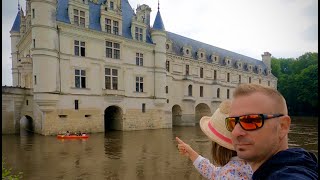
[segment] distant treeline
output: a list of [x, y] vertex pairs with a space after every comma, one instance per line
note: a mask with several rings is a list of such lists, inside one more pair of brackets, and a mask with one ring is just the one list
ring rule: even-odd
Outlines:
[[282, 93], [286, 100], [289, 111], [289, 115], [302, 116], [318, 116], [317, 110], [319, 109], [318, 102], [318, 53], [314, 53], [308, 52], [296, 59], [292, 58], [276, 58], [272, 57], [271, 65], [272, 69], [272, 74], [278, 78], [278, 82], [277, 86], [278, 90]]

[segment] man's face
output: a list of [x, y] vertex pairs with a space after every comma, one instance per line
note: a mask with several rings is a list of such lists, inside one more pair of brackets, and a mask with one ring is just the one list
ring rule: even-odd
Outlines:
[[[279, 148], [280, 141], [280, 137], [279, 133], [280, 129], [278, 118], [272, 118], [264, 121], [263, 127], [259, 129], [251, 131], [247, 131], [242, 128], [238, 122], [232, 132], [232, 142], [239, 157], [249, 162], [263, 161], [273, 155]], [[231, 108], [229, 116], [233, 117], [238, 116], [249, 114], [274, 114], [278, 113], [276, 107], [276, 103], [269, 97], [260, 93], [254, 93], [249, 95], [237, 97], [232, 101]]]

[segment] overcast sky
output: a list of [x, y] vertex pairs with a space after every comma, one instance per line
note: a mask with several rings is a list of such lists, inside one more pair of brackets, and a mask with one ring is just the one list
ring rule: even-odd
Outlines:
[[[307, 52], [318, 52], [318, 0], [214, 0], [160, 0], [160, 10], [164, 25], [166, 30], [187, 37], [218, 47], [261, 60], [261, 54], [266, 51], [270, 52], [275, 58], [296, 58]], [[18, 0], [2, 0], [2, 85], [12, 85], [11, 62], [11, 48], [10, 31], [17, 13], [17, 9]], [[128, 0], [132, 7], [136, 10], [137, 4], [146, 4], [150, 6], [152, 10], [151, 15], [151, 24], [152, 26], [157, 12], [158, 0]], [[20, 0], [21, 5], [25, 11], [25, 0]]]

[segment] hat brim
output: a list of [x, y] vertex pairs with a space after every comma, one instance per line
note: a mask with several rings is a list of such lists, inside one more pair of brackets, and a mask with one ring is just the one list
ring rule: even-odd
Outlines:
[[200, 127], [202, 131], [206, 134], [209, 139], [219, 144], [219, 145], [231, 150], [234, 150], [234, 148], [232, 144], [233, 143], [229, 143], [216, 136], [210, 129], [209, 127], [209, 123], [211, 119], [211, 117], [205, 116], [203, 116], [200, 120]]

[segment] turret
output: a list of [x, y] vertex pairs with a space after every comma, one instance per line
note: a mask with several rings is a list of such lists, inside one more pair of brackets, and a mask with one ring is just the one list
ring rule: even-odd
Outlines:
[[159, 8], [159, 6], [158, 5], [158, 10], [154, 23], [153, 27], [151, 30], [151, 36], [152, 40], [155, 45], [155, 55], [154, 53], [155, 59], [155, 97], [158, 98], [166, 98], [165, 88], [166, 86], [166, 72], [165, 68], [166, 60], [166, 51], [165, 47], [166, 43], [166, 34]]
[[13, 79], [12, 85], [15, 86], [19, 86], [18, 77], [19, 77], [17, 68], [18, 56], [18, 52], [17, 45], [20, 40], [20, 8], [19, 6], [18, 11], [15, 20], [12, 27], [10, 31], [11, 43], [11, 48], [12, 66], [12, 81]]
[[32, 37], [31, 46], [33, 66], [33, 74], [34, 92], [55, 92], [59, 91], [59, 78], [58, 74], [59, 70], [58, 53], [58, 37], [56, 19], [56, 12], [57, 0], [47, 0], [45, 1], [31, 0], [31, 10], [34, 15], [32, 15], [31, 23], [32, 25]]

